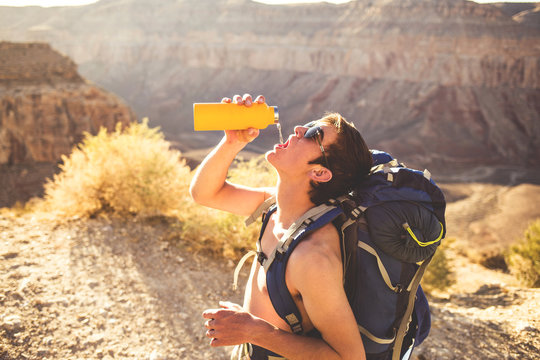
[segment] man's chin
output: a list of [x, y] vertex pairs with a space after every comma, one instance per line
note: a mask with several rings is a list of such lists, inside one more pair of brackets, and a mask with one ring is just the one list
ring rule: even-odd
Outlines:
[[274, 164], [275, 156], [276, 154], [274, 150], [269, 150], [271, 151], [267, 151], [264, 156], [265, 156], [265, 160], [271, 165], [274, 167], [275, 167]]

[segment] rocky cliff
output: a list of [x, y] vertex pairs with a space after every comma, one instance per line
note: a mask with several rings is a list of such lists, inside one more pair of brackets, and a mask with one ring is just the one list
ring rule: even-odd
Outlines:
[[499, 8], [506, 14], [512, 17], [513, 20], [524, 25], [538, 29], [540, 29], [540, 3], [497, 3], [493, 5]]
[[[183, 149], [211, 146], [220, 134], [194, 133], [192, 129], [192, 102], [219, 101], [223, 96], [247, 92], [265, 94], [271, 104], [280, 106], [285, 131], [291, 131], [294, 124], [305, 122], [329, 110], [341, 112], [361, 129], [371, 147], [386, 149], [411, 165], [442, 169], [469, 169], [481, 166], [530, 169], [540, 164], [540, 31], [532, 25], [537, 5], [505, 7], [459, 0], [359, 0], [339, 5], [325, 3], [273, 6], [246, 0], [157, 1], [127, 0], [102, 0], [95, 4], [73, 8], [4, 8], [0, 15], [0, 37], [8, 39], [49, 41], [75, 60], [86, 77], [124, 97], [139, 114], [162, 126], [169, 139], [178, 141]], [[275, 129], [270, 129], [252, 148], [261, 151], [277, 140]]]
[[2, 169], [0, 199], [0, 205], [10, 204], [15, 200], [23, 200], [39, 192], [41, 183], [46, 176], [50, 176], [55, 165], [63, 154], [69, 154], [73, 146], [81, 140], [84, 132], [95, 133], [102, 127], [112, 130], [117, 122], [126, 124], [135, 119], [133, 112], [116, 96], [88, 83], [78, 74], [76, 66], [72, 60], [52, 49], [47, 43], [18, 43], [0, 42], [0, 165]]

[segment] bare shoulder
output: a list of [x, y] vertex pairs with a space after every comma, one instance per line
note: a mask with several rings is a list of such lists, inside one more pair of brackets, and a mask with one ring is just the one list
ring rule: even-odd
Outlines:
[[299, 260], [305, 256], [317, 256], [332, 255], [336, 249], [339, 250], [339, 235], [335, 227], [330, 223], [315, 231], [307, 235], [307, 236], [297, 247], [291, 256], [291, 258], [301, 258]]
[[313, 279], [316, 274], [341, 273], [341, 255], [339, 241], [339, 235], [335, 227], [331, 224], [328, 224], [323, 227], [308, 235], [308, 237], [301, 242], [293, 252], [290, 257], [288, 266], [294, 282], [301, 281], [308, 279]]

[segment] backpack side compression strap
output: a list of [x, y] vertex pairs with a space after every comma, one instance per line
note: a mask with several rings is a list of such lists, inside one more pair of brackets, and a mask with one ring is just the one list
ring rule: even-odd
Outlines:
[[376, 258], [377, 264], [381, 275], [385, 283], [388, 287], [391, 290], [397, 293], [401, 290], [398, 286], [394, 286], [391, 282], [390, 278], [387, 271], [382, 262], [381, 259], [377, 253], [372, 247], [365, 243], [361, 241], [358, 241], [358, 246], [372, 255]]
[[433, 256], [431, 256], [422, 263], [411, 281], [407, 291], [409, 291], [409, 299], [406, 311], [401, 321], [400, 325], [396, 334], [396, 340], [393, 349], [392, 360], [400, 360], [401, 356], [401, 350], [404, 338], [407, 332], [410, 321], [411, 316], [414, 308], [415, 299], [417, 290], [424, 273], [430, 261], [432, 260]]

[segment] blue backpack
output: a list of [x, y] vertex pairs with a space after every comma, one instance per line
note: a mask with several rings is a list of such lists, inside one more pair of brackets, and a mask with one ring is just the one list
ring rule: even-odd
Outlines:
[[[293, 224], [281, 239], [273, 252], [267, 258], [260, 250], [260, 240], [271, 215], [276, 209], [273, 198], [266, 201], [245, 223], [253, 222], [261, 213], [265, 213], [258, 243], [257, 259], [266, 270], [269, 296], [278, 315], [286, 321], [294, 333], [303, 334], [302, 317], [285, 283], [287, 261], [295, 247], [311, 232], [331, 222], [336, 226], [341, 238], [341, 250], [345, 276], [344, 285], [350, 305], [356, 318], [368, 359], [382, 359], [403, 360], [409, 358], [414, 347], [420, 344], [428, 335], [430, 328], [430, 314], [428, 302], [420, 285], [420, 281], [439, 244], [444, 237], [446, 228], [444, 216], [446, 203], [442, 192], [433, 181], [429, 172], [410, 169], [399, 163], [387, 153], [372, 150], [374, 165], [367, 179], [350, 193], [311, 209]], [[239, 269], [250, 254], [246, 254], [235, 271], [235, 285]]]

